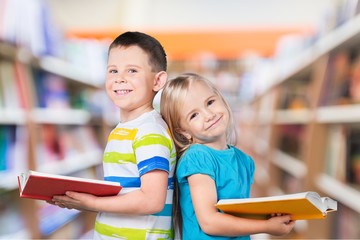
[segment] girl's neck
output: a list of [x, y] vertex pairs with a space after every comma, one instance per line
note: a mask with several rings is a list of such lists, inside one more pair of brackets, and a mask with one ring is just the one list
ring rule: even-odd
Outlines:
[[226, 141], [216, 141], [218, 142], [205, 143], [201, 143], [211, 148], [218, 150], [224, 150], [228, 149], [228, 145]]

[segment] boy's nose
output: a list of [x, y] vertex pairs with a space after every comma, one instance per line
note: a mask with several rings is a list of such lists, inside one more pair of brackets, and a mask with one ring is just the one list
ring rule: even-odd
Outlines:
[[127, 82], [126, 79], [120, 76], [119, 75], [116, 79], [115, 77], [115, 83], [126, 83]]

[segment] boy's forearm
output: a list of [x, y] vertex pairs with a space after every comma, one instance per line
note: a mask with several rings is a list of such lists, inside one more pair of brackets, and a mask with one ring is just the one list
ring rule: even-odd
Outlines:
[[141, 188], [118, 196], [101, 198], [97, 198], [96, 203], [96, 210], [104, 212], [109, 212], [125, 214], [134, 214], [136, 215], [151, 214], [159, 212], [163, 209], [166, 201], [167, 190], [168, 184], [168, 173], [164, 171], [158, 170], [154, 170], [150, 172], [145, 174], [141, 178]]
[[94, 209], [100, 212], [107, 212], [123, 214], [139, 215], [152, 214], [161, 211], [164, 206], [165, 202], [165, 196], [162, 198], [149, 199], [149, 197], [140, 190], [135, 190], [135, 191], [124, 194], [118, 196], [106, 197], [98, 197], [94, 204]]

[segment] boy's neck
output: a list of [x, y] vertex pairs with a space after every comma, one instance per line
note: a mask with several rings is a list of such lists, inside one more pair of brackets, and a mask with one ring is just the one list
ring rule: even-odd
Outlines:
[[123, 123], [131, 121], [138, 118], [139, 117], [145, 113], [150, 112], [155, 109], [151, 106], [145, 108], [140, 110], [141, 109], [137, 109], [130, 111], [126, 111], [120, 110], [120, 122]]

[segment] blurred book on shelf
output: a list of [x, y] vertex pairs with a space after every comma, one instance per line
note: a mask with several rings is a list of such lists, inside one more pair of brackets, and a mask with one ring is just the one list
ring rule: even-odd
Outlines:
[[346, 169], [348, 136], [348, 132], [345, 126], [340, 125], [336, 125], [329, 128], [328, 133], [325, 156], [325, 173], [341, 182], [346, 182]]
[[296, 158], [301, 159], [301, 150], [302, 144], [304, 137], [304, 125], [294, 124], [283, 124], [285, 125], [281, 125], [277, 126], [278, 130], [278, 148], [282, 151]]
[[328, 131], [328, 138], [326, 152], [326, 158], [325, 173], [331, 177], [343, 183], [347, 183], [354, 188], [360, 190], [360, 129], [353, 127], [346, 126], [340, 125], [336, 125], [331, 127]]
[[346, 165], [348, 174], [347, 175], [347, 179], [350, 184], [357, 189], [360, 190], [360, 129], [352, 129], [349, 136], [349, 141], [348, 152], [347, 156], [348, 160]]
[[353, 103], [360, 103], [360, 54], [357, 55], [350, 69], [350, 84], [349, 88], [350, 93], [349, 93]]
[[[9, 173], [14, 173], [26, 169], [28, 166], [28, 155], [27, 157], [28, 144], [27, 146], [28, 138], [27, 140], [28, 135], [27, 131], [24, 126], [4, 125], [0, 125], [0, 176], [5, 176], [2, 174]], [[0, 188], [5, 184], [4, 181], [0, 184]]]
[[17, 84], [17, 82], [13, 80], [16, 79], [14, 64], [9, 61], [0, 60], [0, 87], [1, 95], [3, 96], [3, 100], [2, 100], [4, 108], [15, 109], [23, 108], [25, 103], [24, 104], [23, 97], [20, 93]]
[[14, 0], [3, 0], [0, 5], [2, 13], [0, 16], [0, 39], [16, 44], [16, 45], [25, 47], [31, 51], [36, 56], [48, 55], [59, 56], [63, 54], [62, 48], [63, 50], [62, 41], [63, 41], [62, 32], [54, 22], [51, 16], [49, 7], [45, 1], [37, 0], [30, 1]]
[[23, 213], [18, 203], [20, 202], [14, 201], [13, 197], [11, 193], [7, 193], [1, 192], [0, 195], [0, 226], [1, 224], [0, 233], [0, 239], [31, 239], [31, 234], [28, 228], [27, 229], [26, 223], [23, 217]]
[[49, 236], [68, 223], [74, 220], [80, 213], [80, 211], [73, 209], [66, 209], [60, 208], [56, 206], [48, 204], [41, 204], [40, 207], [38, 211], [39, 219], [41, 219], [39, 223], [39, 229], [41, 234], [45, 237]]
[[279, 181], [279, 185], [278, 187], [283, 191], [287, 193], [294, 193], [298, 192], [302, 190], [304, 186], [303, 181], [303, 179], [300, 179], [295, 176], [289, 172], [284, 170], [278, 170], [278, 175], [279, 175], [278, 179]]
[[328, 60], [328, 64], [325, 75], [325, 79], [320, 100], [320, 106], [342, 105], [351, 103], [349, 91], [349, 77], [351, 60], [350, 57], [350, 53], [346, 51], [342, 51], [335, 53], [331, 54]]
[[30, 85], [31, 78], [29, 70], [25, 65], [17, 61], [14, 63], [15, 73], [14, 80], [16, 83], [19, 96], [21, 105], [24, 109], [31, 109], [29, 108], [33, 106], [33, 99], [29, 90], [31, 83]]
[[282, 93], [280, 97], [280, 101], [279, 106], [280, 109], [292, 110], [305, 109], [309, 107], [309, 100], [308, 87], [308, 83], [307, 83], [303, 81], [292, 81], [282, 87]]
[[36, 89], [36, 93], [38, 101], [37, 106], [43, 108], [70, 108], [69, 94], [69, 90], [67, 85], [67, 81], [60, 76], [55, 75], [41, 71], [38, 71], [37, 74], [34, 74], [34, 78]]
[[333, 223], [332, 226], [332, 230], [331, 228], [333, 238], [338, 239], [360, 239], [360, 214], [352, 209], [349, 208], [342, 204], [339, 204], [337, 213], [337, 217]]
[[43, 124], [39, 126], [39, 132], [37, 144], [37, 165], [39, 166], [53, 162], [66, 160], [65, 159], [79, 154], [93, 151], [101, 148], [100, 144], [96, 135], [94, 128], [87, 126], [78, 126], [66, 125], [60, 126], [52, 124]]

